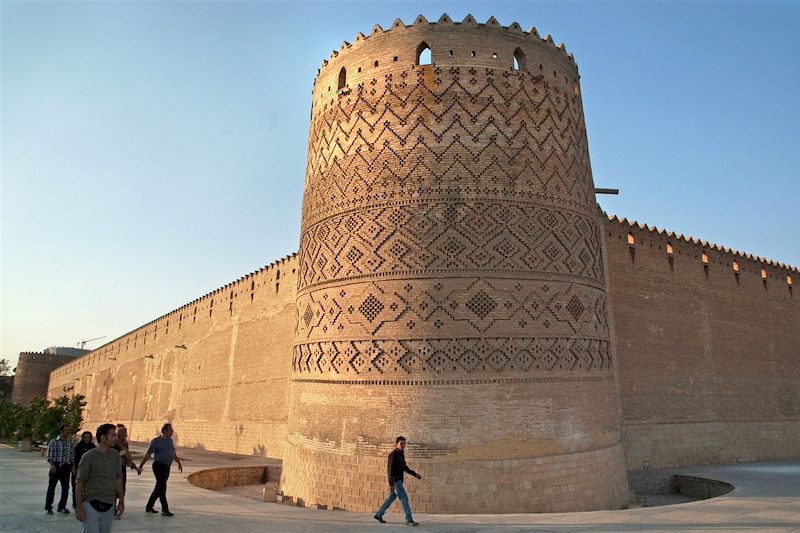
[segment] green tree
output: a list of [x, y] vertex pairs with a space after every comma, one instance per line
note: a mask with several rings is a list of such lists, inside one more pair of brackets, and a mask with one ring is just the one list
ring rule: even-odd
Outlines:
[[69, 425], [73, 433], [76, 433], [82, 429], [83, 419], [82, 415], [86, 404], [85, 397], [86, 396], [78, 394], [69, 398], [64, 407], [65, 411], [63, 422]]
[[14, 437], [17, 431], [20, 415], [20, 411], [24, 409], [24, 408], [17, 404], [7, 400], [0, 400], [0, 438], [7, 439]]

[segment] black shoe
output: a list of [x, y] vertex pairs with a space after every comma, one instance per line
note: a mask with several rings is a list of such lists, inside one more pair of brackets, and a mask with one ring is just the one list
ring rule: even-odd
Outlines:
[[171, 517], [175, 514], [168, 511], [162, 511], [161, 514], [162, 516]]
[[157, 514], [158, 512], [158, 511], [152, 508], [146, 508], [145, 511], [147, 513], [152, 513]]
[[381, 523], [386, 523], [386, 522], [381, 516], [375, 515], [374, 514], [374, 519]]
[[406, 526], [411, 526], [415, 527], [419, 526], [419, 523], [415, 521], [407, 521], [406, 524]]
[[46, 509], [46, 514], [48, 515], [52, 515], [54, 514], [52, 509]]
[[64, 509], [60, 509], [56, 512], [60, 513], [65, 514], [71, 514], [71, 512], [66, 508], [62, 508]]

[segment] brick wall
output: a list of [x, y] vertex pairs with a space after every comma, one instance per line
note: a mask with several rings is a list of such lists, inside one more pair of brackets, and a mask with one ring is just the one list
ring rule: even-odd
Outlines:
[[[641, 468], [643, 464], [665, 466], [795, 457], [800, 455], [800, 306], [787, 281], [787, 275], [797, 279], [797, 269], [729, 251], [708, 244], [613, 219], [606, 223], [613, 313], [615, 325], [626, 459], [629, 469]], [[738, 263], [739, 273], [734, 272], [734, 262]], [[628, 233], [635, 243], [628, 245]]]
[[65, 389], [88, 396], [85, 427], [90, 428], [107, 421], [127, 424], [132, 440], [146, 440], [157, 434], [164, 421], [174, 423], [178, 445], [275, 457], [282, 456], [286, 433], [286, 399], [291, 357], [291, 343], [295, 320], [294, 301], [296, 290], [296, 258], [292, 256], [225, 286], [143, 326], [54, 371], [50, 376], [49, 396], [60, 396]]

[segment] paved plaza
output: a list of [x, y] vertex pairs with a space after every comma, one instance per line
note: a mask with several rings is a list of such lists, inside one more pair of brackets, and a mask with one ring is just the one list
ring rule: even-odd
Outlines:
[[[800, 462], [775, 462], [686, 468], [682, 473], [729, 482], [736, 487], [735, 491], [720, 497], [686, 504], [617, 511], [552, 514], [477, 515], [415, 515], [421, 526], [416, 530], [441, 533], [590, 531], [599, 532], [636, 531], [745, 531], [800, 532]], [[263, 459], [193, 450], [181, 450], [185, 471], [180, 475], [174, 467], [169, 482], [170, 509], [177, 514], [172, 518], [144, 514], [144, 505], [153, 485], [152, 473], [148, 470], [140, 476], [129, 476], [126, 514], [114, 524], [114, 532], [185, 531], [194, 533], [249, 532], [291, 532], [406, 531], [398, 506], [386, 515], [389, 524], [382, 525], [375, 522], [369, 514], [305, 509], [272, 503], [263, 503], [196, 487], [187, 482], [187, 474], [206, 468], [266, 464]], [[43, 504], [47, 481], [47, 464], [37, 453], [21, 453], [6, 447], [0, 447], [0, 530], [28, 532], [79, 532], [81, 527], [73, 515], [44, 515]]]

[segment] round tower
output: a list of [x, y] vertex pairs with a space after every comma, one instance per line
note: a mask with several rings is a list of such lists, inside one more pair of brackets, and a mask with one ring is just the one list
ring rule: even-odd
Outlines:
[[564, 47], [514, 23], [504, 28], [493, 18], [479, 24], [471, 15], [456, 23], [445, 14], [434, 24], [420, 16], [409, 26], [398, 20], [388, 30], [376, 25], [368, 37], [360, 33], [323, 62], [314, 83], [302, 220], [296, 330], [289, 409], [288, 441], [283, 466], [281, 491], [299, 502], [366, 512], [376, 509], [387, 493], [386, 458], [398, 434], [408, 438], [407, 461], [423, 478], [405, 483], [415, 510], [422, 512], [543, 512], [621, 508], [629, 497], [623, 458], [600, 226], [589, 160], [577, 66]]

